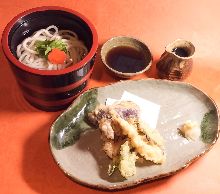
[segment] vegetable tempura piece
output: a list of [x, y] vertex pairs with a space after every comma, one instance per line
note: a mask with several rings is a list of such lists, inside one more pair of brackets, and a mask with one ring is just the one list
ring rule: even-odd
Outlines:
[[121, 146], [120, 153], [120, 157], [119, 168], [121, 175], [127, 179], [128, 178], [136, 174], [136, 168], [135, 163], [138, 158], [135, 152], [131, 152], [130, 149], [130, 147], [128, 141], [127, 141], [122, 145]]
[[149, 128], [149, 127], [145, 122], [141, 121], [139, 121], [138, 126], [138, 130], [144, 134], [145, 134], [149, 142], [152, 144], [159, 145], [157, 146], [163, 147], [164, 143], [164, 141], [162, 137], [157, 130], [156, 130]]

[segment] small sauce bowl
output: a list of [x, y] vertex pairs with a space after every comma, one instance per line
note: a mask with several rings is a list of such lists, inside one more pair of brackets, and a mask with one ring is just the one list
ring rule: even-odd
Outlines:
[[118, 77], [123, 78], [130, 78], [146, 71], [149, 69], [152, 63], [152, 55], [148, 47], [142, 42], [141, 41], [131, 37], [122, 36], [118, 36], [110, 39], [105, 43], [103, 45], [101, 49], [101, 58], [104, 64], [108, 70]]

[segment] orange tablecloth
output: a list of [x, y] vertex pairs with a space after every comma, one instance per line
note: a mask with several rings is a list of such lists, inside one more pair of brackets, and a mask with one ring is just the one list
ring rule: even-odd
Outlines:
[[[128, 35], [137, 37], [147, 43], [152, 52], [154, 59], [154, 63], [150, 71], [133, 79], [137, 79], [149, 77], [157, 77], [155, 69], [155, 63], [159, 58], [164, 49], [165, 45], [177, 38], [183, 38], [192, 41], [196, 48], [193, 71], [189, 78], [185, 81], [193, 84], [202, 89], [214, 99], [220, 107], [220, 27], [219, 23], [220, 13], [219, 9], [220, 3], [218, 0], [195, 1], [185, 0], [180, 1], [170, 0], [103, 0], [98, 1], [74, 0], [67, 0], [63, 1], [57, 0], [5, 0], [0, 1], [0, 36], [8, 21], [14, 16], [22, 11], [34, 7], [45, 5], [55, 5], [67, 7], [78, 11], [85, 15], [93, 22], [96, 27], [98, 32], [100, 45], [109, 38], [116, 35]], [[53, 160], [48, 147], [48, 134], [49, 128], [52, 122], [61, 112], [54, 112], [50, 113], [41, 111], [34, 108], [25, 101], [17, 85], [1, 49], [0, 52], [0, 130], [0, 193], [5, 194], [19, 193], [26, 194], [32, 194], [36, 193], [45, 194], [58, 194], [63, 193], [67, 194], [80, 193], [85, 194], [100, 193], [100, 191], [95, 191], [79, 185], [66, 178], [56, 165]], [[220, 193], [220, 175], [219, 171], [220, 157], [220, 144], [218, 141], [211, 151], [188, 168], [169, 178], [143, 185], [133, 189], [119, 192], [121, 193], [149, 193], [198, 193], [202, 194], [211, 193]], [[95, 69], [88, 87], [104, 85], [118, 81], [109, 75], [104, 68], [98, 54], [95, 64]]]

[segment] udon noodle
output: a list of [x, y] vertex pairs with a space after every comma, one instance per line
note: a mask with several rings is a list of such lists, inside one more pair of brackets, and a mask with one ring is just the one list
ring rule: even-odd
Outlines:
[[[20, 62], [32, 68], [43, 70], [59, 70], [65, 68], [82, 60], [88, 52], [88, 50], [82, 41], [79, 40], [77, 35], [75, 32], [68, 30], [58, 30], [57, 26], [52, 25], [44, 29], [42, 29], [37, 31], [31, 36], [23, 40], [22, 43], [17, 46], [17, 56]], [[47, 60], [47, 59], [48, 58], [39, 56], [39, 54], [36, 50], [36, 44], [35, 46], [36, 41], [46, 41], [61, 40], [66, 46], [67, 53], [67, 57], [64, 64], [54, 64]]]

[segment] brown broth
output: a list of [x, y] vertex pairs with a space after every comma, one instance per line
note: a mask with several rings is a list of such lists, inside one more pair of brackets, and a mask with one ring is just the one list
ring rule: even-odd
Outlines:
[[179, 47], [175, 48], [171, 51], [173, 52], [177, 55], [181, 57], [189, 57], [189, 55], [186, 49], [184, 48]]
[[142, 70], [146, 67], [145, 58], [143, 52], [131, 47], [127, 46], [118, 46], [120, 47], [115, 47], [111, 49], [108, 53], [106, 57], [106, 61], [109, 66], [115, 70], [125, 73], [133, 73], [138, 72]]

